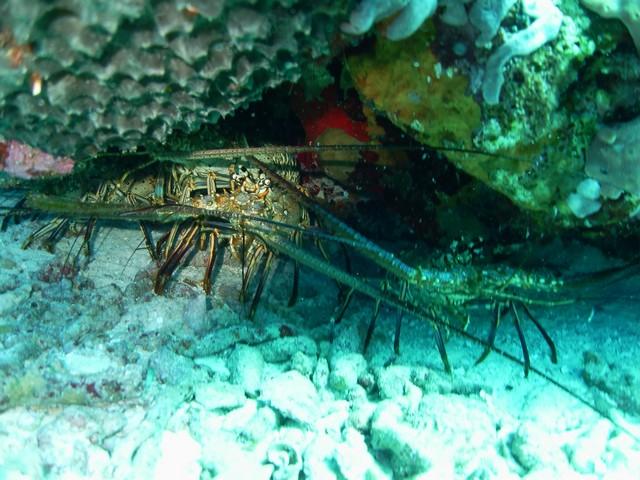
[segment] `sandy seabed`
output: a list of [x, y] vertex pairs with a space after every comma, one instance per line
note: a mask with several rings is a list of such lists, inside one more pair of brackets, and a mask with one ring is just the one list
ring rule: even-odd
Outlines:
[[[0, 234], [0, 479], [162, 478], [201, 479], [373, 479], [396, 478], [443, 479], [640, 479], [640, 320], [639, 315], [640, 275], [603, 288], [596, 299], [553, 308], [534, 308], [535, 315], [547, 328], [558, 346], [559, 364], [550, 363], [546, 344], [529, 321], [525, 327], [533, 364], [605, 411], [628, 430], [623, 431], [601, 415], [534, 374], [524, 379], [522, 368], [493, 353], [480, 366], [473, 366], [482, 348], [452, 334], [446, 343], [454, 371], [451, 376], [444, 373], [429, 324], [416, 319], [404, 318], [399, 358], [392, 355], [396, 312], [384, 307], [367, 354], [362, 355], [362, 343], [373, 306], [366, 298], [355, 298], [329, 342], [329, 320], [336, 305], [336, 283], [303, 269], [297, 306], [286, 307], [293, 268], [279, 261], [253, 322], [246, 318], [247, 306], [239, 303], [240, 264], [227, 253], [216, 265], [214, 291], [206, 297], [200, 287], [204, 259], [197, 255], [170, 283], [163, 297], [151, 292], [155, 266], [141, 244], [141, 234], [134, 226], [100, 225], [91, 258], [78, 257], [78, 270], [68, 268], [82, 242], [69, 235], [59, 242], [53, 254], [38, 248], [20, 249], [21, 244], [40, 223], [23, 221]], [[566, 256], [575, 266], [606, 263], [599, 251], [575, 244]], [[520, 348], [515, 330], [503, 324], [496, 343], [519, 356]], [[489, 327], [489, 310], [474, 308], [470, 331], [484, 338]]]

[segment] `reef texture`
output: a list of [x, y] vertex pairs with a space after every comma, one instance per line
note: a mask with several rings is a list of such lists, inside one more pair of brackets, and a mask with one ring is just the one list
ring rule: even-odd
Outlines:
[[0, 3], [0, 135], [6, 140], [16, 140], [44, 150], [51, 154], [80, 158], [110, 147], [130, 148], [164, 140], [175, 127], [191, 132], [205, 122], [212, 122], [261, 97], [265, 89], [299, 78], [305, 66], [330, 53], [330, 43], [349, 2], [322, 0], [313, 2], [292, 0], [265, 1], [181, 0], [154, 1], [130, 0], [115, 2], [100, 0], [89, 2], [78, 0], [32, 1], [8, 0]]
[[640, 3], [636, 0], [582, 0], [583, 5], [606, 18], [615, 18], [621, 20], [628, 30], [639, 52], [640, 52]]
[[[399, 126], [409, 129], [418, 140], [435, 145], [452, 145], [471, 148], [473, 131], [481, 126], [480, 106], [470, 94], [468, 78], [454, 68], [444, 68], [433, 50], [426, 46], [435, 42], [435, 29], [429, 23], [408, 40], [397, 42], [379, 39], [373, 52], [350, 56], [348, 62], [355, 86], [365, 98], [372, 99], [376, 108], [385, 112], [390, 119]], [[452, 154], [452, 158], [458, 158], [457, 154]]]
[[586, 173], [600, 182], [603, 187], [602, 193], [605, 198], [617, 199], [625, 191], [640, 197], [640, 163], [638, 159], [640, 152], [640, 117], [632, 121], [615, 126], [601, 128], [594, 139], [587, 154]]
[[40, 150], [15, 141], [0, 142], [0, 170], [18, 178], [29, 179], [51, 174], [66, 174], [71, 172], [74, 165], [74, 161], [67, 157], [55, 157]]
[[[552, 2], [545, 0], [440, 0], [437, 12], [414, 34], [404, 41], [392, 41], [384, 22], [378, 27], [385, 35], [377, 36], [373, 52], [357, 52], [348, 59], [355, 86], [362, 96], [420, 142], [436, 146], [475, 148], [498, 156], [469, 155], [456, 152], [446, 154], [452, 163], [509, 198], [517, 206], [532, 213], [542, 224], [570, 226], [614, 223], [635, 216], [640, 200], [635, 189], [623, 188], [626, 195], [600, 203], [593, 189], [593, 173], [585, 170], [585, 153], [602, 124], [616, 124], [635, 116], [640, 109], [638, 93], [640, 89], [638, 59], [629, 34], [619, 20], [607, 20], [585, 9], [579, 0]], [[361, 25], [357, 15], [367, 2], [362, 2], [350, 18], [351, 27], [343, 25], [343, 31], [350, 33], [354, 26]]]

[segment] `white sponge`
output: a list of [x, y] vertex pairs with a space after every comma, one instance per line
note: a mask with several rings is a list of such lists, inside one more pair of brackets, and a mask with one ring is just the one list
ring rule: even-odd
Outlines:
[[526, 14], [536, 19], [527, 29], [519, 31], [506, 39], [504, 44], [488, 59], [485, 72], [482, 88], [483, 97], [486, 103], [493, 105], [499, 103], [500, 92], [504, 81], [504, 67], [509, 60], [515, 56], [523, 56], [528, 55], [550, 41], [557, 37], [562, 23], [563, 14], [555, 5], [552, 0], [523, 0], [523, 6]]
[[629, 31], [639, 53], [640, 53], [640, 0], [582, 0], [584, 6], [605, 18], [617, 18], [621, 20]]
[[437, 0], [362, 0], [351, 14], [348, 23], [342, 23], [341, 28], [344, 33], [357, 35], [367, 32], [374, 23], [398, 13], [397, 17], [390, 24], [385, 35], [392, 40], [398, 40], [406, 38], [416, 31], [425, 20], [434, 14], [437, 7]]
[[600, 194], [600, 186], [597, 180], [591, 178], [587, 178], [580, 183], [577, 187], [577, 193], [572, 193], [568, 196], [567, 203], [570, 210], [579, 218], [585, 218], [595, 213], [600, 210], [601, 204], [599, 200]]

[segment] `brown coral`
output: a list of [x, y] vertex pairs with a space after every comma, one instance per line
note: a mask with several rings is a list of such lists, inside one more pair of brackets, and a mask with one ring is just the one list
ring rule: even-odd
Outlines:
[[0, 136], [44, 149], [55, 155], [68, 155], [77, 159], [112, 146], [127, 148], [164, 141], [173, 129], [193, 131], [204, 122], [212, 122], [260, 98], [264, 89], [299, 79], [304, 65], [330, 53], [330, 42], [347, 2], [294, 0], [279, 0], [271, 2], [166, 0], [158, 2], [131, 0], [117, 2], [68, 0], [7, 0], [0, 3], [0, 114]]

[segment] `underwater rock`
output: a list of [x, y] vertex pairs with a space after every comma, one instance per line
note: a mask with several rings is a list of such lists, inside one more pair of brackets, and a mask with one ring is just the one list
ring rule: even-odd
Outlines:
[[[254, 462], [255, 454], [248, 450], [243, 449], [241, 443], [236, 441], [241, 431], [235, 431], [233, 425], [229, 428], [221, 428], [228, 416], [239, 410], [257, 412], [257, 402], [250, 399], [242, 407], [229, 412], [211, 411], [203, 408], [197, 404], [192, 404], [192, 416], [190, 420], [191, 427], [194, 437], [198, 439], [202, 448], [201, 463], [207, 469], [212, 469], [218, 473], [236, 467], [235, 462], [244, 462], [248, 465]], [[248, 415], [243, 415], [245, 420]]]
[[640, 376], [637, 369], [629, 368], [613, 363], [606, 362], [593, 352], [585, 352], [583, 356], [583, 378], [586, 383], [604, 392], [613, 398], [617, 404], [617, 407], [634, 414], [640, 414]]
[[314, 478], [331, 480], [339, 478], [334, 466], [326, 459], [332, 459], [337, 449], [339, 444], [336, 440], [326, 433], [320, 432], [310, 443], [303, 455], [304, 464], [303, 471], [306, 477], [310, 479]]
[[315, 369], [317, 362], [316, 358], [305, 354], [301, 352], [295, 352], [291, 359], [291, 369], [299, 372], [306, 377], [310, 377], [313, 373]]
[[363, 398], [357, 399], [350, 399], [351, 403], [351, 407], [348, 420], [349, 424], [358, 430], [363, 432], [368, 430], [370, 422], [377, 407], [376, 403], [367, 400], [366, 394]]
[[[264, 406], [258, 408], [248, 421], [246, 421], [242, 424], [242, 428], [237, 430], [237, 433], [243, 437], [251, 441], [257, 442], [278, 429], [278, 415], [273, 409]], [[249, 403], [254, 401], [249, 400]]]
[[23, 408], [17, 408], [0, 413], [0, 423], [4, 431], [11, 431], [11, 435], [3, 435], [0, 439], [0, 452], [2, 452], [2, 464], [0, 464], [0, 478], [44, 478], [44, 469], [39, 462], [43, 455], [38, 447], [37, 440], [32, 433], [42, 422], [44, 414]]
[[515, 458], [526, 470], [531, 471], [546, 469], [550, 469], [556, 472], [568, 469], [568, 460], [561, 447], [561, 443], [546, 432], [532, 421], [525, 421], [520, 426], [515, 433], [510, 445], [511, 452]]
[[353, 428], [345, 428], [343, 432], [343, 442], [337, 450], [334, 457], [341, 475], [346, 480], [358, 480], [362, 479], [379, 480], [388, 479], [392, 478], [390, 474], [383, 471], [369, 451], [363, 435]]
[[[594, 77], [578, 77], [577, 72], [598, 58], [589, 17], [576, 1], [565, 2], [554, 8], [552, 16], [538, 4], [517, 2], [513, 8], [508, 9], [509, 2], [483, 2], [479, 0], [472, 5], [469, 21], [479, 32], [475, 44], [469, 44], [469, 33], [451, 24], [428, 22], [406, 41], [392, 42], [380, 36], [376, 37], [372, 51], [363, 50], [348, 57], [347, 61], [355, 86], [365, 101], [373, 102], [376, 109], [421, 143], [438, 147], [468, 148], [490, 153], [494, 156], [456, 152], [442, 152], [453, 164], [507, 197], [519, 207], [535, 213], [535, 218], [548, 225], [571, 226], [582, 223], [566, 202], [584, 177], [582, 152], [591, 135], [599, 114], [581, 100], [566, 100], [578, 91], [595, 88]], [[538, 48], [522, 49], [528, 54], [506, 61], [502, 52], [512, 47], [508, 42], [518, 38], [531, 40], [535, 37]], [[478, 101], [482, 86], [486, 94], [488, 77], [499, 77], [494, 93]], [[551, 26], [542, 43], [535, 33], [534, 25], [545, 31], [547, 16]], [[608, 215], [597, 215], [596, 223], [612, 221]], [[459, 44], [465, 47], [457, 57], [454, 46]], [[507, 35], [495, 35], [501, 25]]]
[[262, 344], [258, 347], [264, 357], [265, 361], [277, 363], [284, 362], [290, 360], [296, 352], [300, 352], [310, 356], [317, 356], [317, 347], [316, 343], [312, 338], [305, 336], [292, 336], [280, 337]]
[[240, 386], [246, 394], [253, 397], [259, 392], [261, 385], [265, 362], [261, 352], [257, 348], [244, 345], [238, 345], [229, 357], [228, 362], [232, 382]]
[[[534, 213], [534, 218], [549, 225], [570, 226], [583, 223], [568, 205], [567, 200], [584, 178], [583, 169], [584, 161], [582, 152], [591, 135], [596, 115], [591, 105], [571, 100], [572, 96], [594, 87], [593, 80], [578, 76], [577, 72], [596, 59], [596, 45], [591, 37], [590, 22], [587, 13], [573, 2], [564, 2], [558, 5], [563, 19], [556, 38], [529, 55], [511, 60], [505, 67], [505, 80], [498, 105], [483, 105], [483, 120], [481, 128], [474, 135], [474, 146], [480, 150], [495, 153], [499, 157], [489, 158], [477, 157], [477, 161], [459, 165], [467, 172], [506, 196], [519, 207]], [[519, 24], [525, 18], [512, 10], [509, 18]]]
[[639, 53], [640, 53], [640, 4], [635, 0], [581, 0], [583, 5], [598, 14], [606, 18], [616, 18], [621, 20], [628, 30], [634, 42]]
[[47, 465], [47, 471], [50, 476], [64, 476], [64, 472], [70, 470], [85, 472], [86, 476], [96, 478], [104, 478], [110, 469], [109, 453], [103, 448], [91, 441], [92, 435], [101, 435], [101, 422], [106, 414], [78, 408], [63, 411], [51, 421], [38, 430], [37, 437], [37, 443], [40, 454], [40, 461]]
[[362, 97], [373, 102], [376, 109], [386, 113], [390, 120], [419, 140], [432, 145], [454, 145], [468, 148], [472, 146], [472, 132], [480, 126], [480, 107], [470, 94], [468, 78], [453, 67], [444, 67], [430, 46], [435, 43], [436, 33], [432, 24], [428, 23], [409, 39], [399, 42], [394, 42], [380, 38], [376, 42], [373, 52], [357, 53], [348, 57], [347, 61], [355, 85]]
[[377, 371], [377, 384], [381, 398], [389, 399], [402, 396], [406, 394], [409, 383], [410, 385], [411, 368], [406, 366], [396, 365], [392, 365]]
[[[277, 425], [277, 416], [275, 412], [267, 407], [258, 407], [258, 401], [253, 399], [247, 399], [242, 406], [233, 409], [229, 411], [221, 418], [219, 417], [212, 420], [212, 426], [217, 425], [223, 430], [236, 437], [244, 439], [254, 436], [264, 430], [267, 425]], [[255, 421], [258, 422], [256, 427]]]
[[269, 446], [266, 453], [266, 461], [274, 466], [274, 472], [271, 480], [297, 480], [303, 467], [303, 453], [310, 440], [310, 433], [294, 428], [285, 427], [272, 436]]
[[32, 292], [30, 286], [9, 286], [9, 284], [4, 284], [0, 290], [0, 318], [4, 319], [0, 325], [4, 325], [4, 322], [12, 318], [11, 313], [17, 308], [24, 304], [24, 302], [28, 300]]
[[213, 423], [207, 427], [201, 425], [200, 439], [202, 450], [200, 461], [204, 468], [215, 473], [216, 478], [232, 480], [240, 478], [250, 478], [260, 480], [269, 480], [274, 469], [272, 464], [263, 465], [261, 455], [253, 451], [244, 449], [242, 444], [237, 441], [237, 434], [220, 429]]
[[585, 173], [600, 183], [601, 187], [601, 194], [603, 198], [617, 200], [624, 191], [636, 197], [640, 197], [640, 163], [638, 159], [640, 155], [640, 117], [627, 122], [609, 126], [603, 126], [599, 128], [587, 152], [585, 167]]
[[316, 367], [312, 375], [312, 380], [317, 389], [322, 390], [327, 386], [329, 379], [330, 372], [328, 360], [324, 357], [320, 357], [317, 362]]
[[178, 432], [166, 431], [163, 432], [160, 440], [158, 456], [158, 460], [153, 471], [156, 477], [180, 478], [186, 480], [197, 480], [201, 478], [202, 467], [199, 461], [201, 454], [201, 445], [192, 437], [188, 431], [183, 430]]
[[[447, 463], [443, 461], [447, 450], [440, 450], [438, 446], [431, 444], [424, 439], [420, 440], [421, 433], [403, 421], [403, 413], [400, 407], [391, 401], [387, 400], [380, 403], [374, 415], [371, 426], [371, 444], [374, 449], [387, 451], [391, 456], [391, 464], [394, 476], [409, 477], [429, 471], [433, 465], [432, 456], [437, 449], [442, 466]], [[452, 478], [446, 475], [440, 478]]]
[[303, 376], [298, 371], [288, 371], [277, 376], [265, 382], [262, 387], [262, 393], [260, 397], [260, 401], [264, 402], [279, 412], [285, 417], [306, 426], [313, 427], [316, 421], [320, 416], [320, 401], [317, 390], [308, 378]]
[[517, 56], [525, 56], [529, 55], [557, 37], [563, 20], [563, 14], [551, 0], [523, 0], [523, 9], [526, 14], [534, 19], [530, 26], [506, 37], [504, 42], [487, 60], [483, 79], [482, 92], [485, 102], [490, 105], [495, 105], [499, 103], [500, 93], [505, 80], [504, 71], [506, 64], [513, 58]]
[[349, 401], [345, 400], [332, 400], [329, 395], [324, 395], [322, 398], [322, 402], [323, 408], [321, 413], [321, 417], [317, 422], [315, 426], [317, 430], [328, 433], [337, 439], [339, 438], [343, 428], [346, 424], [348, 420], [350, 407]]
[[357, 386], [359, 376], [367, 369], [367, 363], [365, 359], [361, 354], [354, 353], [332, 358], [332, 367], [329, 379], [329, 385], [334, 391], [341, 392], [345, 392], [350, 390]]
[[244, 404], [246, 400], [243, 389], [239, 386], [221, 382], [215, 382], [213, 383], [207, 383], [198, 385], [195, 389], [195, 400], [208, 410], [229, 409], [240, 407]]
[[257, 329], [252, 326], [241, 324], [243, 325], [230, 325], [226, 327], [216, 329], [216, 331], [208, 334], [201, 338], [200, 341], [192, 343], [189, 347], [185, 349], [185, 355], [196, 357], [207, 357], [223, 351], [232, 348], [237, 344], [257, 344], [280, 338], [280, 332], [277, 326], [268, 327], [263, 329]]
[[340, 326], [343, 328], [336, 329], [335, 336], [331, 342], [320, 342], [320, 351], [332, 362], [334, 358], [337, 358], [347, 353], [356, 352], [360, 350], [362, 342], [360, 332], [356, 324]]
[[153, 353], [149, 360], [149, 366], [153, 369], [156, 376], [163, 382], [172, 385], [187, 385], [196, 382], [196, 377], [200, 377], [202, 381], [206, 376], [203, 371], [196, 368], [193, 360], [187, 357], [179, 355], [167, 348], [163, 348]]
[[227, 367], [225, 359], [218, 357], [210, 356], [206, 357], [195, 358], [194, 361], [195, 364], [208, 370], [209, 374], [216, 380], [223, 381], [223, 382], [228, 380], [231, 374], [231, 373]]
[[24, 179], [30, 179], [50, 175], [63, 175], [68, 174], [73, 170], [74, 162], [71, 158], [65, 157], [57, 157], [49, 154], [43, 151], [15, 141], [0, 142], [0, 170], [12, 176]]
[[93, 350], [75, 350], [64, 355], [63, 364], [67, 371], [71, 375], [93, 375], [103, 373], [109, 369], [116, 368], [114, 360], [101, 348]]

